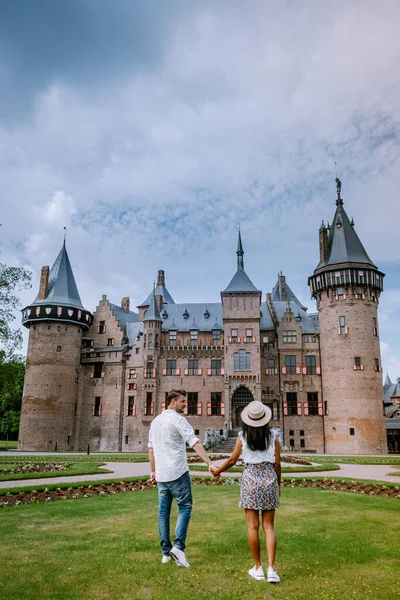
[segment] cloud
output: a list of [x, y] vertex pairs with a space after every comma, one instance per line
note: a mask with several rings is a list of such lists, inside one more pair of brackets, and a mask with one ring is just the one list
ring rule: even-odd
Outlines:
[[72, 216], [77, 212], [73, 198], [65, 193], [62, 189], [54, 192], [51, 198], [45, 207], [43, 215], [44, 218], [47, 223], [52, 226], [58, 226], [62, 224], [68, 224], [70, 221]]

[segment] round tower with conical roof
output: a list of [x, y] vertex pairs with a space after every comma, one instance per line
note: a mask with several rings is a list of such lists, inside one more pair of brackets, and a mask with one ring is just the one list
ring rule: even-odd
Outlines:
[[18, 450], [29, 451], [60, 451], [73, 450], [75, 445], [74, 433], [77, 414], [77, 404], [82, 333], [89, 328], [93, 318], [90, 312], [83, 307], [71, 267], [64, 240], [63, 246], [51, 270], [47, 267], [42, 268], [39, 292], [34, 302], [22, 310], [22, 324], [29, 329], [29, 339], [19, 435]]
[[370, 259], [344, 209], [341, 194], [341, 181], [336, 179], [337, 189], [336, 212], [331, 226], [322, 225], [319, 231], [320, 261], [309, 281], [312, 296], [316, 299], [319, 317], [321, 365], [323, 396], [320, 402], [320, 411], [324, 419], [325, 441], [325, 453], [344, 454], [367, 454], [386, 453], [387, 447], [384, 416], [379, 332], [377, 311], [380, 294], [383, 289], [383, 274]]

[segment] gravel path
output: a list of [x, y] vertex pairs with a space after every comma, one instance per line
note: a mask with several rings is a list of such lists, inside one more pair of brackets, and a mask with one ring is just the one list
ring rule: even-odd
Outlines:
[[[148, 462], [136, 463], [108, 462], [104, 464], [103, 468], [113, 471], [112, 473], [89, 475], [51, 477], [53, 478], [30, 479], [10, 481], [0, 481], [0, 488], [35, 486], [50, 484], [73, 483], [87, 481], [110, 480], [117, 480], [130, 477], [149, 475], [150, 469]], [[340, 470], [332, 471], [323, 471], [312, 473], [286, 473], [282, 476], [287, 477], [300, 478], [305, 477], [338, 477], [343, 478], [377, 480], [400, 484], [400, 476], [393, 476], [388, 474], [392, 471], [400, 470], [400, 466], [378, 465], [366, 465], [340, 464]], [[197, 475], [207, 476], [207, 472], [199, 472], [191, 471], [192, 475], [199, 474]], [[228, 473], [223, 473], [222, 477], [227, 476], [239, 476], [238, 473]], [[293, 464], [285, 463], [281, 463], [285, 466], [293, 466]], [[214, 461], [217, 465], [224, 461]]]

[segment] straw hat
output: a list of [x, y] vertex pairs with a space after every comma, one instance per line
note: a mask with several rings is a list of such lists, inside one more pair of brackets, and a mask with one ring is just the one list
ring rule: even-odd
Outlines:
[[241, 419], [244, 423], [253, 427], [260, 427], [266, 424], [271, 420], [272, 414], [270, 408], [259, 401], [253, 401], [243, 408], [241, 415]]

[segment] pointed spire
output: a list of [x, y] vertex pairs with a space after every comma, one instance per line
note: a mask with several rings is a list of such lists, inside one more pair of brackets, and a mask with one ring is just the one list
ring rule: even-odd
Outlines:
[[145, 313], [145, 315], [143, 319], [143, 321], [162, 321], [159, 310], [157, 302], [155, 295], [155, 283], [153, 286], [153, 292], [150, 301], [149, 306]]
[[240, 228], [239, 227], [238, 238], [238, 245], [236, 255], [237, 253], [237, 264], [238, 268], [240, 268], [244, 269], [244, 264], [243, 257], [244, 253], [242, 244]]

